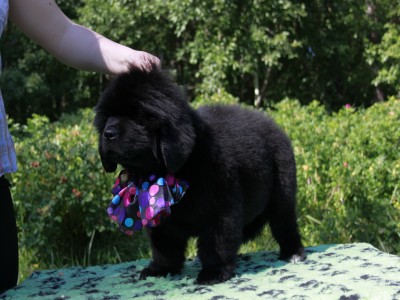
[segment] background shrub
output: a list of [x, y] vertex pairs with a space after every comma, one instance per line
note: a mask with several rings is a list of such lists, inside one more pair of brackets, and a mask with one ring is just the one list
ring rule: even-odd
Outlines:
[[[400, 142], [400, 100], [391, 99], [387, 102], [374, 105], [367, 109], [356, 109], [348, 106], [330, 115], [317, 101], [303, 107], [297, 101], [286, 100], [267, 111], [284, 129], [291, 137], [296, 157], [298, 173], [298, 200], [299, 222], [305, 246], [332, 243], [368, 242], [385, 251], [400, 254], [400, 155], [398, 150]], [[36, 268], [51, 268], [78, 264], [82, 265], [110, 263], [136, 259], [150, 256], [148, 241], [141, 232], [132, 238], [124, 236], [108, 219], [105, 210], [111, 198], [110, 189], [114, 181], [115, 174], [107, 174], [103, 171], [97, 151], [97, 136], [92, 125], [93, 114], [90, 109], [80, 111], [76, 114], [63, 116], [58, 122], [52, 123], [45, 117], [35, 115], [23, 126], [14, 123], [13, 128], [19, 160], [19, 171], [12, 177], [14, 197], [20, 233], [21, 255], [24, 259], [22, 268], [24, 277]], [[267, 228], [261, 237], [243, 246], [241, 252], [275, 249], [275, 245]], [[221, 103], [232, 103], [236, 100], [221, 94], [213, 96]], [[189, 247], [188, 255], [195, 255], [194, 240]], [[207, 103], [202, 97], [199, 102]]]
[[300, 225], [306, 244], [311, 245], [322, 243], [368, 242], [388, 252], [400, 253], [400, 186], [400, 155], [398, 150], [400, 145], [400, 101], [392, 99], [386, 103], [376, 104], [367, 109], [357, 110], [348, 105], [335, 114], [328, 115], [322, 106], [316, 102], [306, 106], [300, 106], [298, 102], [285, 101], [277, 105], [275, 111], [271, 113], [278, 123], [287, 131], [293, 142], [297, 162], [298, 176], [298, 196]]
[[92, 110], [88, 109], [73, 115], [64, 115], [58, 122], [50, 123], [47, 117], [35, 115], [28, 121], [26, 126], [13, 126], [19, 162], [19, 170], [13, 177], [13, 194], [17, 211], [21, 250], [29, 252], [28, 264], [34, 264], [39, 268], [59, 267], [65, 265], [84, 265], [116, 262], [148, 255], [147, 239], [127, 239], [122, 232], [118, 232], [108, 219], [105, 210], [112, 196], [110, 191], [116, 175], [106, 174], [102, 168], [97, 149], [97, 136], [92, 125], [93, 115]]

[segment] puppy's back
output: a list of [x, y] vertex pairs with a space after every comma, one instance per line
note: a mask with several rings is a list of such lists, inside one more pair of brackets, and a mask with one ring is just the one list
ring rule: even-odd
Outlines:
[[227, 152], [233, 152], [239, 159], [243, 159], [251, 157], [260, 157], [260, 153], [264, 153], [261, 157], [265, 157], [282, 148], [288, 148], [289, 152], [292, 152], [290, 140], [277, 124], [263, 112], [243, 108], [237, 105], [214, 105], [210, 106], [204, 106], [198, 109], [197, 111], [201, 119], [208, 125], [208, 129], [212, 131], [212, 135], [220, 147], [226, 147]]

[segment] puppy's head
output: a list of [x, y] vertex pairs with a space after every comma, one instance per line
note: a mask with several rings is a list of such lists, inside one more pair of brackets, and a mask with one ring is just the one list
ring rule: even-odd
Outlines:
[[174, 173], [179, 170], [191, 152], [196, 138], [192, 122], [192, 112], [181, 90], [167, 72], [154, 66], [151, 72], [138, 71], [133, 69], [116, 77], [104, 91], [95, 109], [95, 126], [99, 134], [99, 152], [104, 167], [107, 172], [114, 172], [118, 164], [135, 173], [142, 172], [153, 172], [159, 170], [163, 170]]

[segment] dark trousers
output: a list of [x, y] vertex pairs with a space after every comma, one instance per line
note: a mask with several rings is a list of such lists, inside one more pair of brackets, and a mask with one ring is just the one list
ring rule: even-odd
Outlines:
[[0, 177], [0, 294], [7, 290], [16, 286], [18, 277], [18, 242], [16, 222], [12, 200], [10, 192], [10, 184], [4, 177]]

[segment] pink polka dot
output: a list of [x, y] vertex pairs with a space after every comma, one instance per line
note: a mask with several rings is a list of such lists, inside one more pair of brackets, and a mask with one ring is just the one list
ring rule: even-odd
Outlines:
[[166, 176], [166, 179], [168, 186], [173, 186], [175, 182], [175, 177], [169, 174]]
[[117, 221], [118, 218], [116, 217], [118, 216], [112, 215], [110, 217], [112, 220]]
[[141, 216], [140, 211], [137, 211], [137, 217], [140, 218]]
[[146, 211], [146, 219], [150, 220], [152, 219], [154, 215], [154, 211], [152, 207], [148, 207]]
[[150, 205], [154, 205], [155, 201], [155, 198], [153, 197], [151, 197], [149, 201]]
[[136, 188], [133, 186], [129, 188], [129, 194], [134, 195], [136, 194]]
[[149, 190], [149, 194], [152, 196], [154, 196], [159, 190], [159, 186], [155, 184], [151, 186]]
[[143, 219], [142, 222], [143, 226], [146, 226], [148, 222], [146, 219]]

